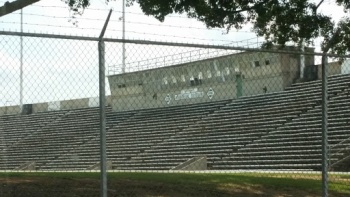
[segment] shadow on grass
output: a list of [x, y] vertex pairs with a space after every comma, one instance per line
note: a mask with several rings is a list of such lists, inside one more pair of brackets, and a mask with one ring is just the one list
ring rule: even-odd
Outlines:
[[[199, 196], [203, 197], [208, 196], [242, 196], [246, 197], [269, 196], [294, 196], [298, 197], [307, 196], [320, 196], [321, 192], [321, 182], [317, 176], [308, 178], [309, 174], [301, 177], [282, 174], [277, 176], [266, 174], [199, 174], [171, 173], [167, 174], [161, 173], [108, 173], [108, 196], [138, 196], [142, 197], [151, 196], [177, 196], [181, 197], [192, 196]], [[99, 190], [100, 186], [98, 173], [12, 173], [8, 174], [0, 174], [0, 196], [47, 196], [51, 197], [62, 196], [99, 196]], [[331, 182], [329, 188], [332, 197], [341, 197], [350, 196], [349, 180], [345, 181]]]

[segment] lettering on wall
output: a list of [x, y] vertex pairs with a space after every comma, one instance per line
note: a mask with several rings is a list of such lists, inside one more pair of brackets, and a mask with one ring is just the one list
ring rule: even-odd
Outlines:
[[176, 95], [175, 96], [175, 100], [191, 99], [200, 98], [204, 96], [204, 92], [199, 92], [197, 88], [193, 88], [191, 89], [181, 90], [181, 93]]
[[[191, 89], [181, 90], [181, 93], [176, 95], [174, 95], [174, 100], [179, 101], [177, 100], [193, 99], [200, 98], [204, 97], [205, 93], [200, 91], [199, 92], [197, 88], [193, 88]], [[212, 99], [215, 94], [215, 93], [212, 88], [209, 88], [208, 92], [205, 94], [210, 98], [208, 99]], [[172, 99], [170, 95], [171, 94], [167, 94], [167, 96], [165, 98], [166, 103], [169, 104], [170, 104]]]

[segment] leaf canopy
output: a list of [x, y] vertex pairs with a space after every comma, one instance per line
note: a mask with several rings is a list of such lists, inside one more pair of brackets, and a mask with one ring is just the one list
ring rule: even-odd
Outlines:
[[[323, 39], [321, 46], [323, 53], [329, 52], [339, 54], [348, 54], [350, 50], [350, 20], [349, 16], [343, 18], [337, 22], [333, 21], [331, 17], [324, 14], [318, 11], [321, 5], [326, 2], [323, 0], [316, 1], [312, 0], [126, 0], [128, 6], [138, 3], [145, 15], [152, 15], [160, 21], [164, 21], [166, 16], [173, 13], [186, 14], [190, 18], [194, 18], [204, 23], [209, 28], [225, 28], [228, 33], [232, 28], [239, 29], [248, 24], [253, 24], [253, 30], [257, 35], [266, 38], [263, 47], [268, 47], [274, 45], [284, 46], [290, 42], [300, 44], [304, 42], [308, 45], [312, 44], [315, 39], [321, 36]], [[17, 0], [10, 3], [5, 3], [0, 9], [0, 17], [7, 14], [41, 0]], [[74, 13], [82, 14], [81, 10], [89, 6], [91, 0], [60, 0], [65, 2]], [[334, 3], [342, 7], [345, 14], [350, 8], [350, 0], [335, 0]], [[106, 0], [106, 4], [110, 1], [118, 1], [116, 0]]]
[[[232, 28], [239, 29], [248, 23], [253, 24], [253, 30], [259, 36], [263, 36], [266, 41], [264, 47], [275, 45], [283, 46], [291, 42], [299, 44], [304, 41], [308, 45], [312, 44], [315, 39], [322, 36], [324, 39], [321, 45], [323, 53], [329, 52], [339, 54], [347, 54], [350, 50], [350, 40], [349, 36], [350, 18], [344, 18], [337, 23], [330, 17], [318, 11], [320, 6], [325, 3], [324, 0], [319, 0], [319, 2], [307, 0], [226, 0], [219, 1], [215, 0], [127, 0], [128, 4], [138, 3], [145, 14], [153, 16], [163, 22], [166, 16], [173, 13], [177, 13], [181, 14], [186, 13], [188, 17], [196, 19], [204, 23], [209, 28], [225, 28], [229, 32]], [[350, 0], [335, 0], [336, 5], [343, 7], [345, 13], [350, 7]]]

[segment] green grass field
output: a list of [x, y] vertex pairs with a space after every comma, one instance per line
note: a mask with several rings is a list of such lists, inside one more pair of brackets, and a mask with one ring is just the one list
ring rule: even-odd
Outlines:
[[[303, 196], [312, 197], [321, 196], [321, 178], [319, 174], [276, 173], [270, 174], [248, 173], [229, 173], [225, 174], [203, 173], [137, 173], [115, 172], [108, 174], [108, 196], [199, 196], [241, 196], [247, 197], [260, 196], [287, 197], [294, 196], [299, 197]], [[4, 197], [11, 196], [22, 196], [28, 197], [47, 196], [51, 197], [62, 196], [99, 196], [99, 173], [82, 172], [78, 173], [71, 173], [67, 172], [61, 173], [46, 173], [34, 172], [22, 173], [13, 172], [9, 173], [0, 173], [0, 196]], [[343, 197], [350, 196], [350, 175], [329, 175], [330, 182], [329, 187], [329, 191], [330, 197]]]

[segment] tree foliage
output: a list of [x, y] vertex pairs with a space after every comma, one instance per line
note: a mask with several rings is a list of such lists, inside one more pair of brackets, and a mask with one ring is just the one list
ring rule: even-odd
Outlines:
[[[321, 37], [325, 38], [321, 46], [324, 53], [328, 52], [340, 54], [347, 54], [350, 50], [350, 21], [349, 17], [345, 17], [336, 23], [331, 17], [323, 14], [318, 11], [320, 6], [326, 2], [323, 0], [316, 1], [304, 0], [126, 0], [129, 6], [135, 3], [139, 4], [143, 12], [147, 15], [151, 15], [163, 22], [166, 16], [173, 13], [186, 14], [189, 18], [194, 18], [206, 24], [207, 28], [224, 28], [229, 32], [232, 28], [239, 29], [249, 23], [253, 24], [253, 29], [259, 36], [263, 36], [267, 42], [262, 46], [267, 47], [276, 44], [283, 46], [290, 42], [297, 43], [305, 42], [308, 45], [312, 44], [316, 37]], [[72, 11], [79, 13], [88, 6], [91, 0], [61, 0], [68, 4]], [[345, 13], [350, 8], [350, 0], [333, 0], [337, 5], [343, 7]], [[31, 2], [36, 2], [40, 0], [17, 0], [14, 2], [20, 2], [24, 1]], [[3, 7], [0, 7], [0, 14]]]
[[[163, 21], [168, 14], [175, 13], [185, 13], [191, 18], [195, 18], [205, 23], [208, 28], [224, 28], [228, 31], [233, 28], [239, 29], [248, 23], [253, 24], [253, 29], [259, 36], [263, 36], [266, 41], [264, 45], [266, 47], [276, 44], [283, 46], [290, 42], [297, 43], [304, 42], [307, 44], [312, 44], [316, 37], [324, 37], [322, 47], [323, 52], [330, 52], [340, 54], [346, 54], [350, 49], [350, 44], [349, 31], [350, 22], [349, 18], [344, 18], [337, 23], [329, 16], [324, 15], [318, 11], [319, 7], [326, 2], [322, 0], [318, 2], [307, 0], [238, 0], [234, 1], [230, 0], [143, 0], [127, 0], [129, 4], [138, 3], [145, 14], [155, 16], [158, 20]], [[345, 11], [350, 9], [350, 0], [334, 0], [338, 5], [343, 7]]]
[[81, 12], [82, 9], [84, 9], [90, 5], [90, 0], [60, 0], [64, 2], [69, 6], [72, 11], [77, 12]]

